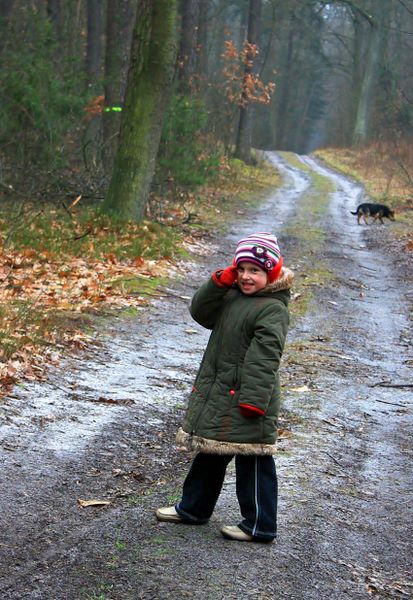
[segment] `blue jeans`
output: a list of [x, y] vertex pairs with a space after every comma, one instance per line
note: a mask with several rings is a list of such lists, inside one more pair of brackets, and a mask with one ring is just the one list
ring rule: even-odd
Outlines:
[[[277, 502], [277, 478], [274, 460], [272, 456], [235, 455], [236, 475], [236, 491], [241, 513], [243, 519], [238, 525], [244, 532], [264, 541], [272, 541], [276, 536]], [[185, 522], [195, 524], [207, 523], [213, 512], [223, 484], [227, 466], [232, 459], [233, 455], [217, 455], [198, 453], [195, 458], [183, 486], [182, 500], [176, 505], [176, 510]]]

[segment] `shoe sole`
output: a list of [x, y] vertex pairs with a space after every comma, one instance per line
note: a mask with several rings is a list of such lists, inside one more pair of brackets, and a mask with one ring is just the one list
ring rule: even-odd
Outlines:
[[251, 536], [247, 534], [245, 534], [246, 538], [240, 535], [238, 536], [224, 530], [221, 530], [221, 533], [223, 536], [225, 538], [232, 541], [249, 542], [269, 544], [273, 542], [273, 540], [268, 540]]
[[239, 541], [250, 542], [255, 541], [253, 537], [248, 535], [249, 534], [245, 534], [245, 537], [241, 535], [234, 534], [224, 531], [221, 530], [221, 533], [226, 539], [234, 541]]
[[164, 515], [161, 513], [155, 512], [155, 515], [158, 521], [163, 522], [177, 523], [181, 523], [183, 522], [182, 518], [178, 515], [174, 516], [175, 515]]

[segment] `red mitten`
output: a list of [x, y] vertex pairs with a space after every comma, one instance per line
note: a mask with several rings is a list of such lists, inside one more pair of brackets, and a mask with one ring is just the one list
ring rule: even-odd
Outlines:
[[219, 270], [214, 272], [212, 276], [213, 279], [216, 284], [221, 287], [231, 287], [236, 281], [238, 276], [237, 267], [233, 265], [227, 267], [223, 270]]
[[254, 406], [247, 404], [240, 404], [239, 407], [242, 415], [247, 418], [253, 418], [265, 415], [264, 411]]

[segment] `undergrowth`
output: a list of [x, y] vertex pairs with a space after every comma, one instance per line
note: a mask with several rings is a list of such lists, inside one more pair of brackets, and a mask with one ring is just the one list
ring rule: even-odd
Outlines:
[[385, 202], [394, 208], [401, 210], [412, 208], [413, 190], [413, 151], [411, 142], [399, 140], [393, 143], [389, 141], [378, 141], [366, 147], [358, 149], [336, 148], [328, 148], [317, 150], [314, 154], [329, 164], [363, 183], [369, 195], [378, 201]]
[[223, 161], [214, 181], [198, 188], [196, 193], [179, 191], [158, 198], [153, 194], [146, 219], [140, 223], [118, 221], [102, 214], [97, 206], [83, 205], [81, 199], [70, 204], [19, 202], [3, 204], [0, 213], [0, 380], [3, 384], [3, 392], [23, 376], [33, 379], [44, 375], [43, 363], [69, 346], [84, 347], [92, 340], [95, 316], [118, 313], [135, 314], [157, 293], [156, 288], [175, 272], [177, 259], [188, 256], [187, 246], [196, 243], [211, 231], [221, 231], [251, 204], [258, 202], [269, 188], [277, 184], [277, 175], [273, 168], [263, 164], [249, 168], [239, 161]]
[[[389, 140], [380, 140], [360, 149], [334, 148], [318, 149], [314, 154], [332, 167], [350, 176], [363, 184], [367, 194], [373, 202], [384, 203], [396, 211], [396, 221], [392, 226], [395, 234], [408, 252], [413, 251], [413, 146], [410, 140], [397, 139], [393, 141]], [[367, 197], [364, 201], [369, 201]]]

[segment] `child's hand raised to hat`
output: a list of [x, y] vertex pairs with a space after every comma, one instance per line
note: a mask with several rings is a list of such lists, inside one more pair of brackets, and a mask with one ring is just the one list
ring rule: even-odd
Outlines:
[[223, 270], [218, 270], [213, 273], [212, 277], [214, 281], [218, 286], [223, 287], [230, 287], [237, 281], [238, 273], [236, 265], [232, 265], [227, 267]]

